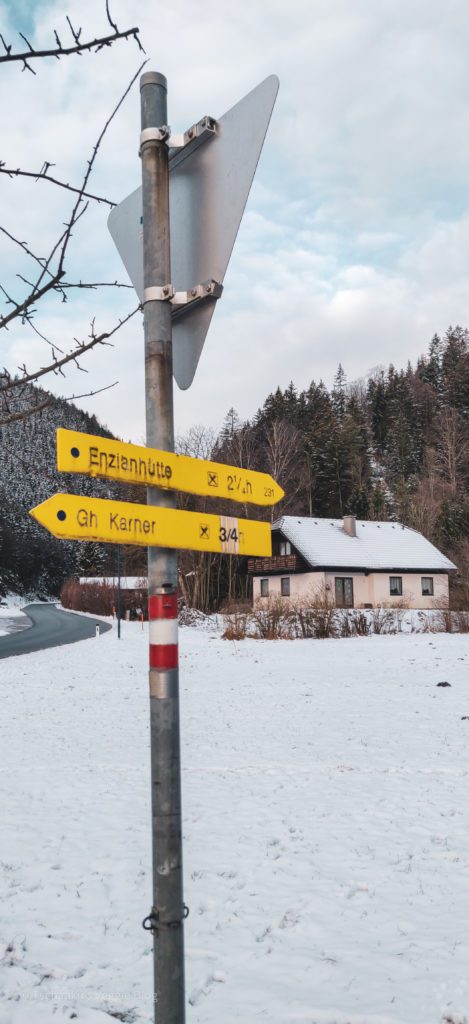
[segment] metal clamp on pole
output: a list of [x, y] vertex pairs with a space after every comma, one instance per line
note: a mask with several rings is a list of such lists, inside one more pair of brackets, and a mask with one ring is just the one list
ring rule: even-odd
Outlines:
[[150, 127], [141, 131], [140, 136], [140, 140], [139, 157], [141, 154], [142, 146], [148, 142], [166, 142], [170, 137], [171, 133], [171, 129], [167, 124], [160, 127]]
[[189, 312], [195, 307], [208, 300], [216, 301], [221, 295], [223, 291], [223, 285], [212, 278], [195, 286], [187, 291], [176, 291], [172, 285], [154, 286], [146, 288], [143, 295], [143, 303], [154, 301], [165, 302], [170, 302], [172, 309], [172, 320], [177, 319]]
[[178, 133], [170, 134], [168, 145], [171, 149], [179, 149], [188, 145], [196, 139], [201, 139], [211, 134], [216, 133], [218, 125], [216, 120], [210, 116], [206, 116], [183, 133]]
[[170, 284], [162, 286], [154, 286], [144, 289], [143, 298], [143, 303], [151, 301], [160, 301], [162, 302], [171, 301], [175, 293], [174, 287]]
[[218, 123], [213, 117], [205, 116], [183, 133], [178, 133], [170, 134], [167, 143], [169, 150], [169, 157], [170, 167], [173, 168], [191, 152], [199, 146], [214, 137], [215, 137], [218, 131]]
[[215, 301], [220, 297], [223, 291], [223, 285], [215, 280], [211, 279], [195, 286], [188, 291], [176, 291], [171, 299], [172, 313], [172, 319], [173, 321], [191, 312], [193, 308], [197, 307], [208, 300]]

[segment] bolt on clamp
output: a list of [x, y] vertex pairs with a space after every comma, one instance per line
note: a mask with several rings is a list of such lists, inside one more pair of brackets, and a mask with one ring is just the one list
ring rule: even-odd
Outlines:
[[160, 286], [153, 286], [145, 289], [143, 295], [143, 303], [150, 301], [170, 301], [173, 297], [175, 293], [175, 288], [170, 284]]
[[141, 155], [142, 146], [147, 142], [153, 141], [164, 142], [170, 138], [171, 133], [171, 129], [167, 124], [160, 127], [152, 127], [144, 129], [140, 134], [140, 144], [139, 155]]
[[217, 133], [218, 125], [217, 121], [212, 116], [204, 116], [200, 121], [194, 124], [184, 132], [171, 134], [168, 140], [168, 148], [176, 150], [186, 147], [197, 139], [201, 140], [209, 136]]

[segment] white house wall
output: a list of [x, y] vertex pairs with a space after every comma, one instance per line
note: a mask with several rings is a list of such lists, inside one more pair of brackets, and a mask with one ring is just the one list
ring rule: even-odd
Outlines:
[[269, 583], [269, 592], [268, 597], [281, 597], [281, 579], [286, 578], [290, 578], [290, 602], [303, 601], [305, 604], [310, 603], [312, 597], [315, 593], [324, 594], [325, 580], [325, 572], [313, 572], [309, 573], [288, 575], [286, 572], [278, 576], [253, 577], [253, 600], [255, 604], [261, 599], [260, 584], [261, 579], [268, 579]]
[[[402, 596], [390, 596], [390, 573], [361, 573], [345, 570], [341, 572], [315, 572], [289, 575], [283, 572], [280, 576], [253, 577], [253, 603], [262, 602], [260, 583], [262, 579], [269, 579], [269, 597], [281, 597], [281, 580], [288, 577], [290, 581], [290, 598], [283, 599], [292, 603], [299, 602], [309, 604], [313, 595], [326, 596], [335, 604], [335, 578], [340, 577], [353, 577], [354, 607], [361, 607], [368, 604], [374, 607], [385, 606], [404, 606], [409, 608], [424, 609], [447, 607], [449, 601], [448, 578], [447, 574], [397, 572], [393, 574], [402, 577]], [[422, 586], [422, 575], [431, 577], [434, 582], [434, 596], [423, 596], [421, 592]]]
[[[402, 597], [391, 596], [389, 592], [389, 576], [385, 574], [373, 574], [368, 578], [372, 580], [373, 594], [372, 602], [376, 607], [384, 604], [397, 605], [402, 604], [410, 608], [426, 609], [447, 607], [449, 602], [448, 574], [433, 574], [429, 572], [424, 574], [398, 573], [394, 574], [402, 576]], [[430, 576], [434, 582], [434, 596], [422, 596], [421, 585], [422, 576]]]

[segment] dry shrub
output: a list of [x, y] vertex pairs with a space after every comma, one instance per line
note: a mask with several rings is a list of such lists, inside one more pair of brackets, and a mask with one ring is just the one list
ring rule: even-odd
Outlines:
[[460, 633], [469, 633], [469, 612], [465, 610], [460, 610], [453, 613], [454, 620], [456, 624], [454, 631]]
[[244, 612], [235, 611], [224, 616], [224, 631], [222, 635], [222, 639], [233, 640], [242, 640], [246, 638], [248, 626], [248, 615]]
[[315, 637], [315, 614], [313, 609], [309, 608], [305, 608], [298, 605], [293, 610], [294, 620], [297, 636], [306, 639]]
[[434, 620], [436, 632], [442, 632], [453, 633], [453, 613], [448, 607], [435, 612]]
[[469, 633], [469, 612], [464, 610], [453, 611], [449, 609], [439, 609], [435, 614], [435, 631], [451, 633]]
[[373, 634], [395, 634], [401, 632], [402, 628], [402, 622], [404, 615], [404, 609], [395, 606], [391, 607], [381, 606], [376, 608], [370, 609], [369, 614]]
[[357, 608], [352, 608], [342, 612], [340, 627], [340, 635], [343, 637], [368, 637], [372, 631], [372, 627], [367, 612]]
[[416, 613], [416, 622], [413, 614], [411, 618], [410, 629], [410, 633], [432, 633], [436, 631], [435, 626], [435, 621], [433, 613], [429, 615], [426, 611], [421, 610]]
[[312, 636], [316, 639], [325, 639], [337, 636], [339, 632], [338, 627], [338, 614], [337, 609], [329, 604], [326, 604], [322, 607], [317, 606], [310, 610], [312, 629]]
[[295, 637], [295, 613], [290, 604], [278, 596], [273, 596], [261, 602], [257, 603], [251, 615], [251, 621], [255, 631], [254, 635], [262, 639], [291, 639]]
[[290, 603], [293, 619], [293, 624], [296, 635], [305, 638], [321, 639], [340, 636], [340, 612], [331, 601], [323, 587], [313, 589], [303, 598], [303, 602]]

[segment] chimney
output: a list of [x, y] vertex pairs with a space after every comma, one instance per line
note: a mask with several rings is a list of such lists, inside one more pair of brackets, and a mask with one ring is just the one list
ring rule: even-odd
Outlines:
[[349, 515], [347, 516], [343, 516], [343, 529], [346, 534], [351, 537], [356, 537], [356, 520], [354, 516]]

